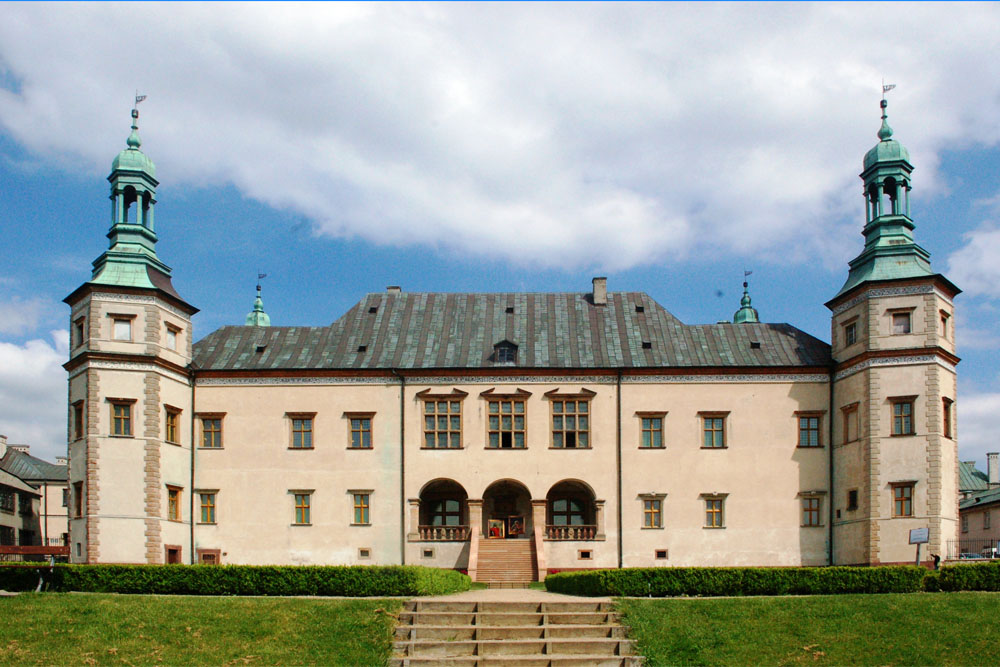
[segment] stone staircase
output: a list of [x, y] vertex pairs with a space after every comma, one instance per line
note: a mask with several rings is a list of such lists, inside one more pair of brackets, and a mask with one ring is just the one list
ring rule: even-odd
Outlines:
[[476, 581], [489, 583], [490, 587], [527, 587], [528, 582], [537, 581], [537, 568], [533, 541], [529, 539], [483, 539], [479, 541]]
[[406, 603], [395, 632], [394, 656], [389, 665], [396, 667], [641, 667], [643, 658], [632, 654], [633, 645], [608, 602], [475, 602], [415, 600]]

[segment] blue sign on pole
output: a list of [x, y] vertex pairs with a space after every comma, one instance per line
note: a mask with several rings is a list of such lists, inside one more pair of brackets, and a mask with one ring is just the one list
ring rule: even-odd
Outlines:
[[921, 528], [911, 529], [909, 532], [909, 544], [921, 544], [929, 542], [929, 529], [925, 527], [926, 528]]

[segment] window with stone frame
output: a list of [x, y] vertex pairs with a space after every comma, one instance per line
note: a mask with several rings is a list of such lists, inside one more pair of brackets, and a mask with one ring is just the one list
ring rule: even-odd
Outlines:
[[169, 323], [165, 325], [165, 343], [167, 348], [174, 351], [178, 351], [178, 343], [182, 329]]
[[83, 505], [84, 484], [81, 480], [73, 483], [73, 518], [81, 518], [83, 515]]
[[891, 312], [892, 334], [895, 335], [910, 334], [912, 331], [911, 323], [912, 317], [912, 309], [908, 309], [904, 311], [895, 311]]
[[109, 398], [108, 401], [110, 406], [111, 420], [111, 435], [119, 437], [130, 437], [133, 435], [132, 418], [132, 411], [133, 405], [136, 401], [132, 399], [116, 398]]
[[75, 319], [73, 325], [73, 348], [82, 345], [87, 341], [86, 330], [86, 317], [80, 317]]
[[462, 432], [462, 409], [464, 398], [469, 394], [455, 389], [450, 393], [432, 393], [429, 389], [417, 393], [417, 397], [423, 401], [424, 437], [422, 447], [426, 449], [459, 449], [463, 447]]
[[531, 393], [521, 390], [508, 394], [497, 393], [492, 390], [487, 390], [479, 395], [487, 401], [487, 449], [526, 449], [526, 417], [527, 399]]
[[699, 418], [702, 423], [702, 449], [723, 449], [727, 447], [727, 442], [726, 423], [729, 412], [699, 412]]
[[371, 525], [370, 506], [371, 490], [364, 490], [362, 491], [350, 491], [353, 502], [353, 510], [352, 525]]
[[80, 400], [73, 403], [72, 406], [73, 433], [74, 440], [81, 440], [85, 435], [85, 404], [83, 400]]
[[949, 324], [951, 315], [946, 311], [942, 310], [938, 312], [940, 316], [939, 320], [940, 324], [939, 335], [947, 341], [949, 333]]
[[366, 413], [352, 412], [345, 412], [343, 416], [347, 419], [349, 432], [349, 449], [372, 449], [373, 445], [372, 434], [372, 421], [375, 413], [371, 412]]
[[848, 489], [847, 511], [854, 511], [858, 510], [859, 506], [859, 494], [858, 489]]
[[290, 423], [291, 435], [289, 449], [313, 449], [313, 430], [314, 420], [316, 413], [288, 413], [287, 416]]
[[640, 499], [642, 503], [643, 518], [642, 525], [643, 529], [663, 529], [663, 501], [667, 494], [648, 493], [650, 494], [640, 494]]
[[889, 399], [891, 404], [892, 412], [892, 436], [906, 436], [915, 434], [914, 421], [914, 415], [915, 397], [894, 397]]
[[824, 413], [820, 411], [814, 411], [810, 412], [795, 412], [798, 424], [798, 441], [797, 446], [801, 448], [818, 448], [823, 446], [822, 433], [822, 418]]
[[817, 495], [804, 495], [800, 497], [802, 516], [801, 526], [806, 527], [813, 527], [822, 526], [822, 505], [821, 496]]
[[860, 436], [859, 407], [859, 403], [856, 402], [841, 408], [843, 419], [843, 440], [844, 444], [858, 440]]
[[311, 525], [311, 502], [312, 490], [294, 490], [289, 492], [293, 497], [294, 506], [293, 521], [293, 525]]
[[951, 399], [946, 397], [942, 399], [942, 426], [943, 436], [950, 439], [953, 439], [953, 405], [954, 401]]
[[198, 417], [201, 423], [201, 443], [200, 448], [205, 449], [219, 449], [223, 447], [223, 419], [226, 413], [200, 413]]
[[169, 485], [167, 487], [167, 519], [173, 521], [181, 521], [182, 517], [181, 499], [182, 493], [182, 487]]
[[133, 340], [133, 321], [136, 315], [130, 314], [110, 314], [112, 330], [112, 339], [116, 341], [129, 342]]
[[913, 517], [913, 498], [914, 482], [898, 482], [891, 485], [893, 496], [893, 517]]
[[181, 409], [170, 406], [165, 406], [165, 442], [172, 444], [180, 444], [180, 419]]
[[550, 393], [545, 394], [550, 398], [551, 410], [551, 447], [562, 449], [585, 449], [590, 448], [590, 398], [595, 394], [592, 392], [584, 394], [563, 395]]
[[710, 493], [712, 494], [701, 494], [705, 504], [705, 528], [725, 528], [725, 501], [728, 494]]
[[204, 524], [216, 524], [216, 505], [217, 491], [199, 491], [200, 519], [199, 523]]
[[663, 428], [666, 412], [637, 412], [636, 415], [640, 421], [640, 440], [639, 445], [640, 449], [658, 449], [665, 448], [663, 432]]

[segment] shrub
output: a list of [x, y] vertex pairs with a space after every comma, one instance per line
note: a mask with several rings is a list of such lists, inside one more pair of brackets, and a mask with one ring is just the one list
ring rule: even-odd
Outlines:
[[[470, 578], [458, 572], [418, 566], [301, 566], [185, 565], [57, 565], [50, 570], [46, 567], [42, 570], [46, 583], [46, 590], [138, 594], [239, 595], [289, 596], [294, 595], [344, 596], [349, 597], [430, 595], [469, 590]], [[0, 566], [0, 587], [9, 590], [33, 590], [38, 582], [38, 568], [21, 566]]]
[[[941, 591], [1000, 591], [1000, 563], [992, 562], [971, 564], [961, 564], [943, 567], [937, 572], [938, 586]], [[925, 590], [931, 590], [927, 585], [925, 581]]]
[[712, 568], [692, 567], [670, 568], [635, 568], [564, 573], [549, 575], [545, 580], [546, 588], [551, 591], [570, 594], [596, 596], [600, 595], [646, 597], [699, 596], [788, 595], [854, 593], [900, 593], [922, 591], [925, 569], [912, 566], [886, 566], [882, 567], [833, 567], [811, 568], [788, 567], [770, 568]]

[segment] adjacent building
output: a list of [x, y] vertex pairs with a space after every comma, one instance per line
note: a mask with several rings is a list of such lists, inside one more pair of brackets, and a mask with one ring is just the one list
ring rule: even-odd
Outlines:
[[465, 569], [476, 579], [540, 577], [553, 570], [623, 566], [875, 564], [913, 561], [909, 530], [928, 527], [931, 553], [939, 553], [958, 531], [958, 469], [955, 421], [954, 285], [931, 269], [928, 252], [915, 242], [909, 200], [912, 167], [907, 150], [892, 137], [883, 102], [879, 142], [864, 157], [865, 244], [841, 289], [831, 286], [832, 346], [788, 324], [762, 324], [747, 289], [731, 323], [687, 325], [643, 292], [611, 292], [604, 277], [572, 293], [408, 293], [397, 287], [366, 295], [328, 326], [271, 326], [259, 292], [244, 326], [225, 326], [194, 343], [192, 316], [198, 311], [171, 286], [171, 269], [155, 254], [156, 167], [141, 151], [136, 110], [127, 146], [112, 163], [110, 247], [94, 263], [92, 277], [68, 296], [72, 337], [69, 371], [70, 539], [75, 562], [410, 563]]

